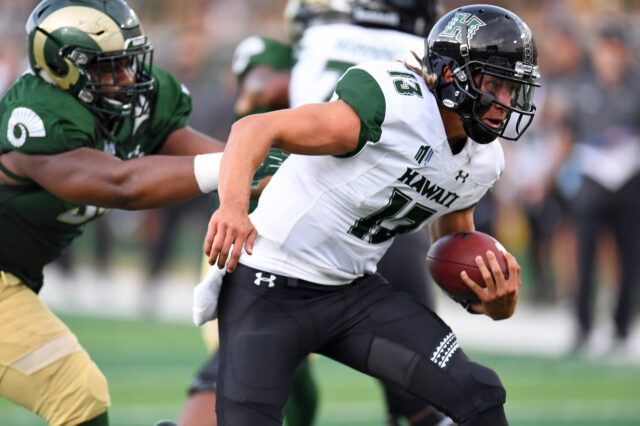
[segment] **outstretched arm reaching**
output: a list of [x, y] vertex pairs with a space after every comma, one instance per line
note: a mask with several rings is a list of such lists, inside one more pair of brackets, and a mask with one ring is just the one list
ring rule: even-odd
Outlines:
[[[13, 151], [0, 156], [1, 164], [16, 176], [32, 180], [45, 189], [60, 198], [75, 203], [133, 210], [158, 207], [172, 204], [192, 198], [202, 193], [203, 182], [199, 182], [194, 171], [194, 155], [200, 153], [222, 152], [224, 144], [188, 128], [182, 128], [171, 134], [160, 151], [169, 155], [152, 155], [125, 161], [98, 150], [89, 148], [81, 148], [57, 154], [43, 155], [25, 154]], [[18, 184], [15, 180], [6, 175], [1, 179], [4, 184]], [[206, 186], [214, 186], [211, 181]]]

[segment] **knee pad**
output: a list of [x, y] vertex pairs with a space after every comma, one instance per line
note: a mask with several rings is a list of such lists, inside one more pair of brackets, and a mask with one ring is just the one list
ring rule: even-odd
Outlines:
[[[439, 401], [433, 403], [436, 407], [460, 424], [462, 424], [484, 412], [492, 408], [502, 406], [506, 399], [506, 392], [497, 374], [490, 369], [469, 360], [467, 356], [460, 350], [453, 358], [447, 370], [443, 370], [430, 361], [423, 358], [416, 367], [410, 389], [415, 392], [416, 390], [428, 396], [436, 393]], [[435, 386], [428, 383], [435, 379]]]
[[462, 423], [493, 407], [504, 405], [506, 398], [506, 392], [494, 371], [470, 361], [460, 348], [454, 353], [444, 369], [430, 359], [402, 345], [376, 336], [372, 343], [367, 364], [370, 373], [386, 381], [399, 385], [408, 391], [425, 400], [457, 422]]
[[458, 383], [463, 387], [466, 397], [472, 404], [474, 413], [481, 413], [493, 408], [502, 406], [506, 400], [506, 392], [497, 374], [492, 370], [484, 366], [471, 361], [466, 355], [462, 356], [457, 363], [452, 363], [450, 370], [451, 374]]

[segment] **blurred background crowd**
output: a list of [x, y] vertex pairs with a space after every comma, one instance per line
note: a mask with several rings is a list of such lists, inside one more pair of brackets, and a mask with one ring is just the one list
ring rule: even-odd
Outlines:
[[[640, 82], [638, 68], [640, 57], [640, 0], [513, 0], [491, 2], [517, 12], [532, 28], [539, 50], [542, 86], [537, 95], [538, 112], [529, 131], [518, 143], [502, 142], [508, 159], [504, 177], [478, 210], [477, 227], [494, 235], [520, 259], [525, 276], [523, 302], [540, 309], [554, 305], [570, 311], [575, 323], [574, 350], [583, 349], [594, 326], [594, 307], [601, 306], [611, 324], [612, 339], [619, 343], [627, 342], [640, 301], [640, 264], [640, 176]], [[190, 90], [195, 108], [189, 125], [224, 141], [234, 120], [232, 105], [236, 89], [231, 67], [232, 53], [239, 42], [251, 34], [289, 41], [283, 15], [286, 0], [192, 0], [180, 2], [165, 0], [130, 0], [155, 48], [154, 63], [172, 71]], [[89, 262], [105, 275], [118, 262], [120, 252], [144, 265], [146, 283], [153, 285], [167, 270], [186, 263], [190, 281], [197, 281], [201, 242], [210, 213], [210, 201], [204, 197], [192, 202], [151, 212], [111, 212], [100, 220], [56, 268], [70, 275], [78, 264]], [[4, 91], [27, 66], [24, 23], [36, 0], [2, 0], [0, 19], [0, 91]], [[473, 2], [442, 1], [445, 10]]]

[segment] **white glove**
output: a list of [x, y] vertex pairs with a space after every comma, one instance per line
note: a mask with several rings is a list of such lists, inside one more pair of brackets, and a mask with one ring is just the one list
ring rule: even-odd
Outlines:
[[200, 326], [205, 323], [217, 318], [217, 307], [218, 299], [224, 275], [226, 274], [226, 264], [224, 269], [220, 269], [214, 263], [210, 268], [203, 280], [198, 285], [194, 287], [193, 294], [193, 305], [192, 309], [193, 321], [196, 326]]

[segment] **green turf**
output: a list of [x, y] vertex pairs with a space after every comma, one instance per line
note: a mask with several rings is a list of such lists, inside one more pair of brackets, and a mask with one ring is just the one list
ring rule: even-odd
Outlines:
[[[185, 398], [184, 390], [201, 362], [206, 358], [199, 332], [195, 327], [146, 321], [114, 320], [64, 316], [64, 320], [68, 323], [109, 379], [113, 405], [111, 412], [112, 426], [149, 426], [161, 418], [177, 419]], [[471, 352], [472, 358], [495, 369], [503, 380], [508, 391], [507, 412], [513, 426], [640, 426], [640, 368], [589, 362], [577, 359], [547, 359], [487, 354]], [[321, 384], [321, 400], [318, 426], [382, 425], [383, 412], [380, 389], [372, 379], [349, 370], [322, 357], [316, 357], [313, 366]], [[45, 423], [25, 410], [0, 399], [0, 426], [41, 426]]]

